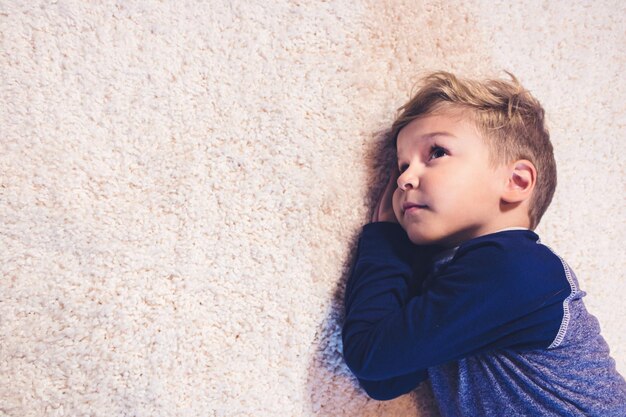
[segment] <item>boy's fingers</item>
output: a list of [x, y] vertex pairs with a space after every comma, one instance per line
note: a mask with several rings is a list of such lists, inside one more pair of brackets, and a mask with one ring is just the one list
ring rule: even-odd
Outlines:
[[397, 186], [397, 182], [399, 175], [398, 169], [394, 165], [394, 167], [391, 172], [389, 181], [388, 186], [387, 188], [393, 192]]
[[[392, 205], [393, 195], [397, 186], [397, 181], [399, 174], [397, 166], [394, 164], [391, 169], [389, 178], [388, 182], [384, 188], [379, 195], [376, 204], [372, 217], [372, 221], [380, 221], [381, 217], [382, 216], [387, 218], [390, 210], [392, 210]], [[383, 212], [388, 214], [383, 215]]]

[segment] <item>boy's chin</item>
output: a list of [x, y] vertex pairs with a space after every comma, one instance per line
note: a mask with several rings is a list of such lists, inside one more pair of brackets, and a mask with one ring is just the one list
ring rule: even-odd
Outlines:
[[427, 234], [422, 231], [418, 230], [414, 227], [409, 227], [408, 229], [403, 226], [406, 232], [409, 239], [413, 244], [423, 246], [439, 246], [446, 247], [446, 237], [429, 234]]
[[418, 245], [430, 245], [437, 244], [437, 241], [431, 237], [427, 236], [422, 233], [411, 228], [408, 229], [403, 227], [406, 231], [409, 239], [413, 244]]

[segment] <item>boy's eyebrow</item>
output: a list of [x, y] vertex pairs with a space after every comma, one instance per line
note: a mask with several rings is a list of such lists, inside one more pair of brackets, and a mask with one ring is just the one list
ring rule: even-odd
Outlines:
[[[458, 139], [458, 137], [449, 132], [441, 131], [436, 131], [438, 132], [433, 132], [423, 135], [418, 138], [423, 139], [432, 139], [438, 137], [447, 137], [455, 139]], [[396, 155], [399, 156], [399, 154]], [[397, 149], [397, 144], [396, 147]]]
[[433, 132], [422, 136], [422, 138], [427, 139], [429, 139], [440, 136], [444, 136], [454, 138], [456, 139], [458, 137], [451, 133], [443, 131], [439, 132]]

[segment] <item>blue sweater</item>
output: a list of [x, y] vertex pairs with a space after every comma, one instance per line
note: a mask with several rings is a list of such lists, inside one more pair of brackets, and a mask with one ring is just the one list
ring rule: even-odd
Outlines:
[[374, 399], [388, 400], [409, 392], [428, 378], [442, 416], [455, 416], [626, 416], [626, 382], [617, 372], [596, 320], [585, 308], [575, 275], [565, 262], [539, 241], [538, 235], [529, 230], [503, 231], [475, 238], [438, 257], [427, 248], [413, 245], [402, 228], [396, 223], [378, 222], [365, 225], [358, 246], [357, 257], [346, 287], [345, 300], [346, 315], [342, 333], [344, 359], [364, 390]]

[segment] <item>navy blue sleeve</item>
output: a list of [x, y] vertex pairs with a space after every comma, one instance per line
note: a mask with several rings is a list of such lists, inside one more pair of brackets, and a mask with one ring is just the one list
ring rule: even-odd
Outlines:
[[379, 381], [372, 381], [358, 378], [360, 385], [367, 394], [373, 399], [383, 401], [394, 399], [413, 390], [423, 381], [427, 379], [427, 375], [426, 371], [419, 371]]
[[[422, 260], [415, 252], [417, 247], [411, 243], [403, 229], [397, 224], [385, 222], [377, 222], [365, 225], [357, 250], [357, 259], [364, 257], [378, 260], [372, 269], [366, 271], [358, 270], [363, 279], [354, 279], [358, 261], [354, 265], [346, 287], [345, 305], [354, 306], [353, 294], [370, 294], [374, 296], [371, 300], [366, 297], [356, 301], [357, 306], [363, 303], [361, 311], [367, 311], [369, 306], [376, 308], [387, 306], [393, 307], [399, 303], [404, 304], [409, 294], [415, 293], [419, 289], [421, 282], [415, 276], [415, 271], [423, 271], [423, 265], [416, 263]], [[418, 370], [409, 373], [382, 380], [372, 380], [361, 378], [356, 375], [360, 385], [371, 398], [378, 400], [389, 400], [409, 392], [417, 387], [423, 381], [427, 379], [427, 374], [425, 370]], [[378, 281], [381, 272], [386, 274], [389, 280], [393, 281], [392, 287], [399, 288], [399, 292], [387, 291], [388, 280]], [[365, 317], [365, 326], [375, 324]], [[359, 320], [353, 309], [352, 320]], [[381, 286], [378, 291], [370, 291], [377, 286]], [[389, 303], [386, 299], [390, 297], [396, 298]], [[376, 292], [380, 295], [376, 298]]]
[[384, 390], [384, 381], [395, 382], [394, 378], [412, 378], [415, 386], [423, 379], [427, 368], [484, 351], [501, 348], [532, 349], [548, 347], [557, 335], [563, 316], [563, 301], [571, 292], [558, 259], [535, 249], [536, 243], [527, 238], [528, 244], [516, 247], [518, 239], [476, 238], [458, 249], [454, 258], [438, 275], [424, 294], [414, 295], [409, 292], [410, 281], [414, 279], [410, 265], [411, 246], [405, 244], [406, 235], [399, 225], [391, 223], [371, 223], [363, 228], [356, 261], [346, 289], [345, 300], [346, 316], [342, 330], [344, 358], [348, 366], [360, 381], [380, 381], [376, 395], [387, 397], [403, 394]]

